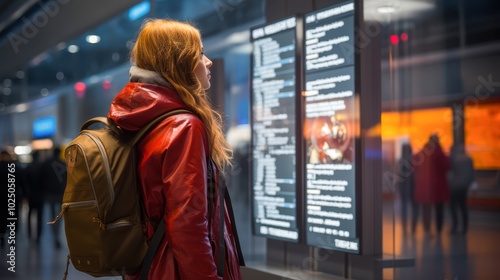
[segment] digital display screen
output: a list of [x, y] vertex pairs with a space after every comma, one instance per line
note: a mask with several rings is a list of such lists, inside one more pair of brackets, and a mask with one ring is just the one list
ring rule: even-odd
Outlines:
[[55, 117], [51, 116], [50, 117], [46, 117], [37, 119], [33, 122], [33, 138], [36, 139], [46, 138], [50, 137], [54, 135], [56, 131], [56, 121]]
[[306, 148], [305, 154], [306, 166], [305, 214], [306, 226], [306, 241], [308, 245], [348, 252], [359, 253], [359, 241], [356, 226], [356, 204], [355, 171], [356, 167], [355, 156], [356, 151], [355, 146], [356, 129], [359, 121], [355, 99], [355, 45], [354, 33], [355, 21], [354, 16], [355, 8], [353, 0], [305, 15], [304, 37], [305, 107], [304, 133]]
[[253, 48], [251, 73], [252, 77], [252, 119], [251, 123], [252, 135], [252, 189], [253, 213], [252, 217], [254, 234], [266, 237], [288, 241], [298, 241], [297, 208], [297, 202], [296, 189], [297, 185], [296, 174], [296, 104], [296, 18], [289, 18], [260, 27], [251, 30], [251, 39]]

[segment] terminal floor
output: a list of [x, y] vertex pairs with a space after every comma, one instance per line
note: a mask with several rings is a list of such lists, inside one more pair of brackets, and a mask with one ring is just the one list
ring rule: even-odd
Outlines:
[[500, 212], [492, 211], [470, 210], [470, 226], [467, 234], [450, 234], [450, 214], [446, 212], [445, 224], [441, 234], [438, 234], [434, 231], [429, 234], [424, 233], [420, 223], [415, 234], [404, 232], [397, 216], [392, 214], [398, 212], [397, 208], [390, 205], [385, 205], [384, 214], [383, 243], [384, 252], [388, 258], [400, 259], [413, 258], [415, 262], [414, 267], [390, 269], [384, 269], [383, 279], [418, 280], [422, 279], [451, 280], [495, 280], [500, 279]]
[[[414, 279], [461, 280], [465, 279], [492, 280], [500, 279], [500, 212], [471, 210], [470, 217], [470, 229], [467, 235], [449, 235], [447, 226], [441, 235], [433, 234], [425, 236], [420, 228], [415, 234], [404, 234], [396, 216], [393, 205], [385, 205], [384, 210], [384, 253], [390, 258], [415, 258], [415, 266], [406, 268], [384, 269], [383, 274], [383, 279], [398, 279], [407, 280]], [[44, 225], [42, 240], [39, 245], [27, 238], [27, 226], [24, 217], [16, 234], [16, 246], [15, 273], [8, 270], [7, 258], [8, 251], [3, 247], [1, 254], [0, 279], [58, 280], [63, 278], [68, 250], [64, 243], [60, 249], [55, 248], [49, 225]], [[77, 271], [70, 265], [68, 280], [75, 280], [96, 279]], [[98, 279], [120, 279], [120, 277], [107, 277]], [[336, 276], [331, 279], [341, 279]], [[49, 220], [48, 213], [45, 218]], [[26, 216], [25, 210], [22, 217]]]

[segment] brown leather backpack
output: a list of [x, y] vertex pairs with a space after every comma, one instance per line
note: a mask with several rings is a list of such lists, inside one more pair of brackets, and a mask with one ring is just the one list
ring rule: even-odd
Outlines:
[[[111, 121], [103, 117], [93, 118], [84, 123], [79, 134], [68, 146], [66, 150], [67, 181], [62, 202], [62, 211], [51, 224], [64, 216], [65, 233], [69, 250], [68, 263], [70, 259], [76, 269], [95, 277], [124, 275], [136, 272], [140, 269], [146, 255], [151, 259], [157, 248], [152, 248], [149, 254], [148, 245], [144, 231], [144, 213], [140, 193], [139, 181], [137, 177], [136, 156], [135, 145], [147, 131], [160, 121], [172, 115], [191, 112], [181, 109], [168, 112], [149, 123], [136, 134], [129, 136]], [[104, 123], [105, 128], [93, 130], [87, 129], [94, 123]], [[164, 233], [157, 230], [155, 235], [159, 242]]]

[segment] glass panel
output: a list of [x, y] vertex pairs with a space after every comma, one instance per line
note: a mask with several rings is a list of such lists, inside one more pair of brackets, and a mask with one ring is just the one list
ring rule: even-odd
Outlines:
[[[390, 268], [384, 270], [384, 279], [472, 279], [494, 277], [496, 268], [489, 262], [481, 262], [475, 256], [483, 250], [493, 253], [482, 245], [470, 246], [472, 240], [479, 243], [494, 242], [484, 229], [484, 225], [491, 222], [492, 210], [500, 209], [500, 146], [499, 83], [500, 71], [498, 67], [500, 56], [498, 41], [492, 34], [498, 34], [500, 27], [497, 19], [500, 14], [500, 4], [495, 1], [457, 1], [439, 0], [395, 1], [365, 0], [365, 20], [379, 24], [382, 43], [382, 112], [383, 187], [383, 249], [388, 258], [398, 260], [406, 258], [415, 259], [414, 266]], [[476, 182], [475, 189], [459, 191], [452, 183], [457, 174], [456, 152], [461, 146], [473, 159]], [[439, 171], [436, 145], [428, 143], [431, 134], [437, 134], [448, 165], [453, 169]], [[452, 206], [463, 197], [463, 205], [470, 218], [462, 222], [462, 212], [452, 210]], [[411, 145], [413, 157], [402, 161], [405, 145]], [[430, 199], [423, 202], [420, 196], [421, 189], [427, 189]], [[411, 191], [405, 181], [413, 176], [414, 187]], [[429, 158], [429, 163], [419, 160], [422, 154]], [[444, 217], [441, 224], [439, 212]], [[414, 225], [413, 216], [418, 218]], [[424, 218], [429, 210], [429, 218]], [[429, 230], [424, 226], [429, 222]]]

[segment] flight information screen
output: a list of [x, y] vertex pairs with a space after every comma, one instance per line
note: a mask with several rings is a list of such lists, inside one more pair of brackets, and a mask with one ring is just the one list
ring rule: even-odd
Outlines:
[[289, 18], [260, 27], [251, 30], [251, 39], [253, 48], [251, 73], [252, 77], [252, 120], [251, 124], [252, 134], [252, 153], [253, 165], [252, 179], [253, 213], [252, 217], [254, 234], [267, 237], [289, 241], [298, 241], [297, 215], [296, 178], [296, 104], [296, 18]]
[[305, 109], [304, 132], [306, 150], [305, 154], [306, 166], [305, 214], [306, 226], [306, 240], [309, 245], [335, 250], [359, 253], [359, 242], [356, 230], [355, 147], [356, 128], [359, 121], [355, 100], [355, 44], [354, 34], [355, 22], [354, 18], [355, 6], [352, 0], [331, 7], [313, 12], [305, 15], [304, 36]]

